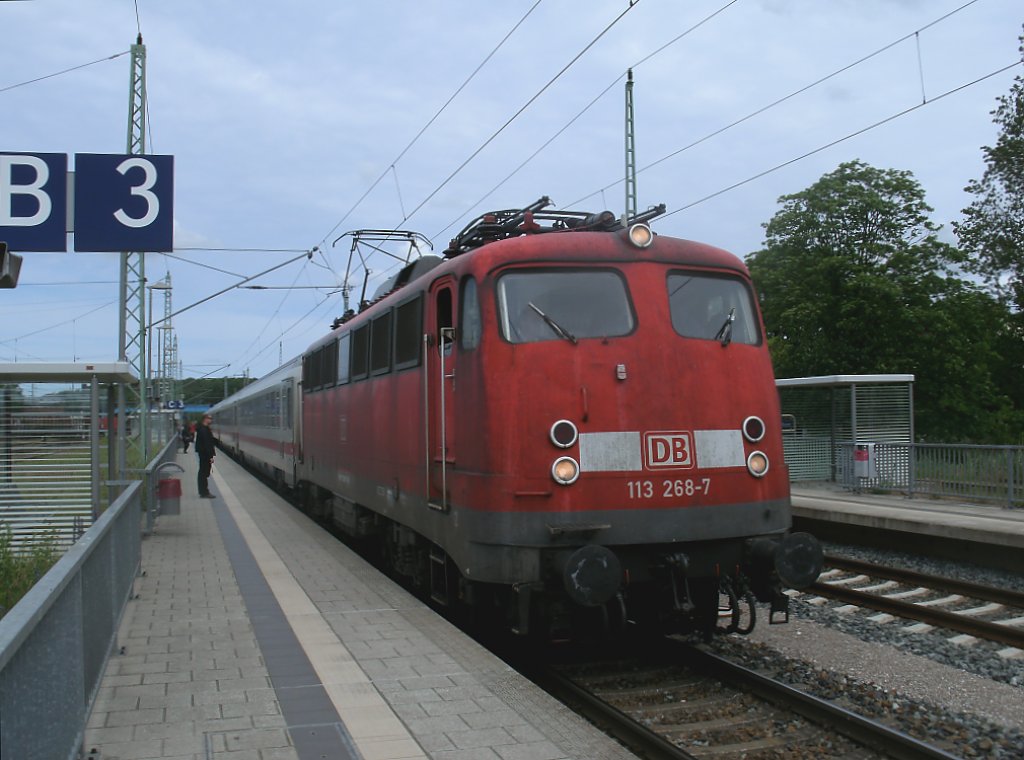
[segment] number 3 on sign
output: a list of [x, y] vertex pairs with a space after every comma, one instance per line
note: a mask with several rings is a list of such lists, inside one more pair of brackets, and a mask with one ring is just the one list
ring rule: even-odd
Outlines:
[[129, 158], [119, 164], [116, 168], [121, 175], [127, 175], [127, 172], [134, 168], [141, 168], [144, 173], [143, 183], [137, 185], [133, 185], [130, 191], [132, 196], [140, 196], [147, 203], [147, 211], [141, 218], [130, 217], [123, 209], [119, 208], [114, 212], [115, 219], [125, 226], [133, 228], [140, 228], [148, 226], [158, 217], [160, 208], [159, 199], [151, 190], [157, 181], [157, 170], [151, 161], [143, 158]]

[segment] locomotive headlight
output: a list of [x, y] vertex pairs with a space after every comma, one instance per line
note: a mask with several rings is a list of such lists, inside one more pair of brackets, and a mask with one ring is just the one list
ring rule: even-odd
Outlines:
[[635, 246], [641, 248], [647, 248], [653, 241], [654, 236], [652, 230], [645, 224], [639, 223], [629, 227], [628, 235], [631, 243]]
[[553, 479], [558, 483], [562, 485], [569, 485], [576, 481], [579, 476], [579, 466], [577, 462], [570, 457], [560, 457], [553, 463], [551, 471]]
[[766, 430], [763, 420], [756, 416], [750, 416], [744, 420], [742, 427], [743, 434], [749, 442], [755, 443], [759, 441], [764, 437]]
[[578, 439], [578, 431], [574, 423], [568, 420], [562, 420], [558, 421], [552, 425], [549, 433], [550, 439], [554, 445], [560, 448], [568, 448], [574, 445]]
[[747, 468], [751, 475], [759, 478], [764, 476], [769, 471], [769, 461], [767, 455], [760, 451], [753, 451], [747, 458]]

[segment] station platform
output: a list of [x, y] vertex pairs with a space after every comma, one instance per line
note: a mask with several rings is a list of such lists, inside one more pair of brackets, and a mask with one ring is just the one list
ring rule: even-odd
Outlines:
[[794, 523], [796, 528], [809, 530], [829, 540], [860, 542], [870, 533], [889, 536], [894, 548], [914, 549], [906, 542], [927, 542], [939, 554], [953, 558], [979, 561], [1003, 568], [1021, 570], [1024, 566], [1024, 509], [1010, 509], [995, 505], [918, 496], [910, 498], [899, 495], [879, 495], [861, 492], [855, 493], [831, 484], [795, 484], [791, 488]]
[[142, 545], [142, 575], [137, 579], [85, 733], [85, 756], [93, 760], [173, 759], [178, 760], [320, 760], [426, 758], [453, 760], [623, 760], [635, 756], [530, 682], [369, 565], [225, 456], [217, 456], [211, 483], [215, 500], [197, 498], [195, 456], [178, 452], [177, 461], [183, 467], [181, 515], [162, 515]]

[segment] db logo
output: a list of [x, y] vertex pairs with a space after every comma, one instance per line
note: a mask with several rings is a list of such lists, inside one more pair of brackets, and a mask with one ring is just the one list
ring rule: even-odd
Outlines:
[[646, 467], [650, 469], [665, 468], [692, 468], [694, 465], [692, 453], [692, 438], [690, 432], [658, 432], [644, 434]]

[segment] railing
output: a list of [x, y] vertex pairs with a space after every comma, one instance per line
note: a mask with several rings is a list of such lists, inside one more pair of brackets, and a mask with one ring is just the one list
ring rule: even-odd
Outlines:
[[51, 759], [76, 757], [87, 720], [140, 560], [142, 483], [133, 483], [0, 622], [0, 757]]
[[922, 495], [953, 498], [968, 501], [994, 502], [1010, 508], [1024, 507], [1024, 447], [940, 444], [862, 443], [841, 443], [837, 445], [836, 465], [836, 481], [853, 490], [873, 489], [904, 492], [909, 496]]
[[37, 584], [0, 621], [0, 757], [22, 760], [55, 760], [78, 757], [86, 724], [140, 564], [144, 512], [149, 526], [156, 507], [154, 492], [160, 466], [174, 455], [178, 442], [173, 438], [147, 467], [142, 481], [132, 483]]

